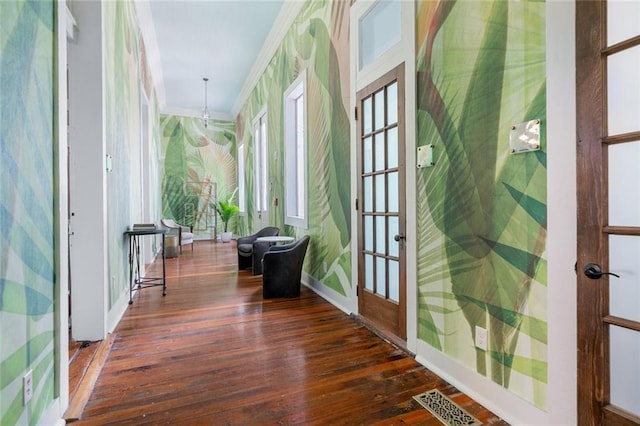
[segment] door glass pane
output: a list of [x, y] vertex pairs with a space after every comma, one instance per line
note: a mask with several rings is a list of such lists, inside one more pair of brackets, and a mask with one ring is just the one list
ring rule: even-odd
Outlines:
[[375, 185], [376, 185], [375, 189], [376, 193], [375, 210], [377, 212], [385, 212], [385, 174], [375, 175]]
[[385, 216], [378, 216], [375, 218], [376, 228], [376, 252], [382, 254], [386, 254], [386, 239], [387, 235], [386, 231]]
[[608, 33], [607, 38], [608, 47], [612, 45], [637, 35], [640, 31], [640, 2], [636, 1], [622, 0], [624, 1], [608, 1], [607, 17], [608, 23], [607, 29]]
[[364, 208], [364, 212], [371, 212], [373, 209], [373, 193], [372, 184], [373, 178], [370, 176], [368, 176], [363, 179], [363, 186]]
[[609, 299], [610, 305], [609, 310], [611, 315], [640, 322], [640, 236], [631, 236], [611, 235], [609, 238], [609, 249], [610, 257], [609, 268], [611, 272], [620, 275], [620, 278], [609, 276]]
[[[640, 142], [632, 142], [628, 143], [616, 144], [608, 146], [608, 157], [609, 165], [608, 169], [609, 189], [609, 224], [621, 226], [640, 226], [640, 192], [638, 189], [640, 186]], [[640, 121], [637, 126], [640, 127]]]
[[384, 111], [385, 107], [384, 98], [384, 89], [375, 94], [374, 107], [375, 108], [374, 129], [378, 130], [384, 127]]
[[388, 219], [388, 236], [387, 236], [389, 243], [389, 255], [397, 257], [399, 254], [399, 242], [396, 242], [394, 238], [399, 232], [398, 226], [399, 220], [397, 216], [389, 216]]
[[363, 135], [371, 133], [373, 129], [372, 118], [372, 97], [367, 97], [363, 102]]
[[384, 133], [380, 133], [375, 135], [375, 170], [380, 171], [385, 169], [385, 152]]
[[640, 415], [640, 365], [640, 333], [635, 331], [615, 326], [610, 326], [610, 386], [611, 404], [635, 414]]
[[373, 260], [373, 256], [371, 255], [364, 255], [365, 261], [365, 288], [368, 290], [373, 291], [373, 267], [374, 265]]
[[364, 239], [364, 249], [368, 251], [373, 251], [373, 240], [374, 236], [373, 227], [373, 216], [368, 215], [364, 217], [364, 233], [363, 237]]
[[388, 173], [387, 177], [388, 177], [387, 181], [388, 189], [388, 212], [398, 212], [399, 201], [398, 200], [398, 172], [394, 172], [392, 173]]
[[637, 46], [628, 50], [613, 55], [608, 58], [608, 123], [609, 135], [621, 134], [640, 130], [640, 85], [636, 84], [640, 73], [640, 47]]
[[397, 83], [393, 83], [392, 85], [388, 86], [387, 91], [387, 105], [388, 111], [387, 109], [388, 119], [388, 125], [392, 125], [398, 121], [398, 116], [397, 93]]
[[390, 169], [393, 168], [398, 167], [398, 130], [396, 126], [395, 128], [388, 130], [387, 135], [387, 153], [388, 157], [387, 159], [388, 165], [386, 166]]
[[382, 257], [376, 257], [376, 293], [386, 297], [386, 266], [385, 268], [386, 259]]
[[372, 170], [372, 160], [373, 156], [372, 149], [372, 141], [371, 137], [366, 137], [363, 142], [363, 173], [370, 173]]
[[389, 299], [398, 302], [399, 300], [399, 262], [391, 260], [389, 260], [388, 263], [389, 287]]

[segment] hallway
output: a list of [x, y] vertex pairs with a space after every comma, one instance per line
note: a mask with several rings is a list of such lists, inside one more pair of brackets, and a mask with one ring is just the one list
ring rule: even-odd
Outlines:
[[[168, 294], [163, 298], [161, 288], [147, 288], [139, 291], [114, 333], [112, 348], [81, 418], [73, 424], [223, 424], [236, 425], [259, 424], [387, 424], [442, 424], [411, 398], [436, 387], [484, 424], [506, 424], [427, 370], [404, 352], [389, 344], [305, 287], [299, 299], [262, 300], [260, 276], [252, 276], [250, 271], [237, 272], [235, 243], [225, 244], [201, 241], [179, 258], [167, 259]], [[151, 275], [159, 266], [157, 262], [151, 266]]]

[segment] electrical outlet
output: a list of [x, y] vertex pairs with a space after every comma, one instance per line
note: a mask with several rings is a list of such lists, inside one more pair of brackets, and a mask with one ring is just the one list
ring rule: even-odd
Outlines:
[[325, 273], [326, 274], [328, 270], [328, 266], [326, 261], [323, 261], [322, 266], [323, 273]]
[[25, 405], [31, 400], [33, 392], [32, 370], [28, 370], [26, 374], [23, 377], [23, 404]]
[[487, 351], [488, 346], [487, 345], [487, 330], [481, 327], [477, 326], [475, 328], [475, 346], [479, 349], [484, 350], [482, 351]]

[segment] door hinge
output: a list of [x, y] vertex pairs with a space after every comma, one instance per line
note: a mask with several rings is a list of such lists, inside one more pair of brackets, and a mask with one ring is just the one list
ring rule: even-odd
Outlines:
[[354, 107], [354, 118], [357, 122], [358, 118], [358, 107], [356, 107], [358, 106]]
[[359, 284], [356, 288], [356, 296], [360, 295], [359, 294]]
[[355, 200], [355, 210], [358, 211], [359, 209], [359, 205], [357, 197]]

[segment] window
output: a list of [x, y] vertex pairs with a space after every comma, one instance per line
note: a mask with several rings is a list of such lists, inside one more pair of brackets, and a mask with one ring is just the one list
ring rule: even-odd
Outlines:
[[254, 140], [254, 166], [255, 210], [259, 214], [268, 210], [267, 200], [268, 196], [267, 192], [268, 188], [267, 157], [267, 117], [266, 110], [263, 110], [258, 116], [254, 122], [253, 130]]
[[359, 66], [359, 70], [363, 70], [366, 66], [370, 65], [377, 59], [401, 41], [402, 30], [401, 19], [401, 2], [397, 0], [379, 0], [375, 4], [359, 21], [360, 45]]
[[307, 164], [306, 121], [306, 99], [305, 95], [306, 79], [306, 72], [303, 72], [285, 93], [285, 223], [290, 225], [307, 228]]
[[245, 169], [244, 148], [244, 144], [241, 144], [238, 148], [237, 157], [238, 163], [237, 167], [238, 185], [238, 202], [239, 212], [242, 216], [242, 214], [246, 213], [245, 190]]

